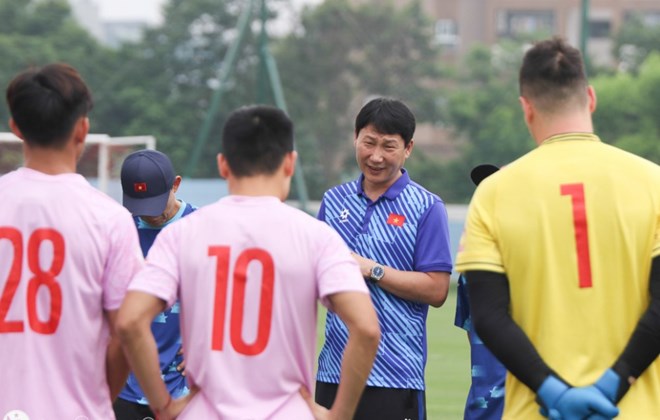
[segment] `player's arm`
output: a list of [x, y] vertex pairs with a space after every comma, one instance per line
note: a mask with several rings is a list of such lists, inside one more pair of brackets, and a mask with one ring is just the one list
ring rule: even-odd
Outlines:
[[527, 336], [511, 317], [509, 311], [510, 296], [508, 279], [504, 274], [486, 271], [469, 271], [463, 274], [467, 281], [470, 306], [473, 323], [476, 333], [491, 351], [511, 373], [532, 390], [536, 392], [548, 375], [552, 374], [552, 370], [543, 360]]
[[[428, 304], [439, 308], [445, 301], [447, 297], [450, 280], [450, 273], [446, 272], [423, 272], [398, 270], [388, 266], [383, 265], [385, 274], [380, 281], [377, 282], [378, 286], [400, 298], [404, 299]], [[360, 267], [360, 270], [363, 276], [368, 279], [374, 266], [377, 262], [354, 253], [353, 255]]]
[[108, 257], [103, 274], [103, 301], [104, 315], [108, 323], [110, 332], [110, 341], [107, 348], [106, 359], [106, 377], [110, 390], [110, 398], [114, 401], [126, 383], [129, 372], [129, 365], [123, 351], [117, 329], [117, 318], [120, 306], [125, 296], [125, 291], [130, 281], [143, 266], [144, 260], [140, 249], [138, 236], [133, 220], [128, 211], [123, 210], [107, 220], [106, 226], [109, 244], [109, 250]]
[[660, 354], [660, 257], [655, 257], [652, 262], [650, 278], [650, 304], [640, 319], [623, 352], [609, 371], [604, 374], [595, 385], [614, 402], [620, 401], [633, 383]]
[[330, 418], [343, 419], [352, 418], [363, 391], [374, 361], [380, 339], [380, 330], [376, 313], [369, 295], [365, 293], [355, 292], [342, 292], [328, 296], [330, 306], [345, 324], [348, 329], [349, 334], [342, 361], [340, 381], [335, 400], [330, 410]]
[[120, 338], [129, 363], [154, 412], [161, 418], [168, 418], [173, 417], [184, 408], [186, 403], [194, 395], [194, 391], [186, 397], [173, 401], [161, 377], [157, 345], [151, 330], [151, 323], [155, 316], [166, 309], [166, 302], [158, 297], [139, 291], [129, 291], [119, 311], [117, 322], [117, 327]]
[[124, 354], [116, 329], [116, 322], [118, 310], [104, 312], [109, 322], [111, 337], [108, 345], [106, 357], [106, 377], [110, 390], [111, 400], [114, 401], [117, 397], [125, 384], [130, 371], [128, 362]]
[[602, 394], [591, 389], [573, 388], [563, 380], [547, 365], [524, 332], [511, 317], [509, 311], [510, 296], [508, 279], [504, 274], [486, 271], [469, 271], [464, 274], [467, 280], [469, 297], [474, 326], [477, 334], [491, 351], [510, 372], [537, 394], [537, 399], [542, 408], [544, 415], [554, 418], [585, 418], [593, 414], [598, 414], [610, 419], [618, 414], [617, 408]]
[[386, 266], [380, 261], [374, 261], [358, 255], [353, 255], [359, 264], [362, 275], [368, 278], [372, 269], [376, 263], [383, 264], [385, 273], [382, 279], [378, 282], [378, 286], [400, 298], [439, 307], [445, 302], [448, 292], [452, 262], [447, 213], [442, 201], [437, 201], [427, 209], [425, 213], [420, 217], [417, 228], [417, 234], [415, 239], [413, 269], [409, 271], [404, 271]]

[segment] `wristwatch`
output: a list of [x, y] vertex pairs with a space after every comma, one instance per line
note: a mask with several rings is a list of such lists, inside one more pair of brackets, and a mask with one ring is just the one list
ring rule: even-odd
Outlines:
[[376, 264], [371, 268], [370, 272], [369, 277], [370, 280], [376, 283], [380, 281], [383, 277], [385, 273], [384, 271], [384, 267], [380, 264]]

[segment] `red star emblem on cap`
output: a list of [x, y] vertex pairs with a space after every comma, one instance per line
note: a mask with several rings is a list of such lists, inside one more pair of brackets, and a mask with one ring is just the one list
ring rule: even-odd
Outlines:
[[143, 182], [139, 183], [135, 183], [134, 186], [134, 191], [137, 192], [146, 192], [147, 190], [147, 184]]

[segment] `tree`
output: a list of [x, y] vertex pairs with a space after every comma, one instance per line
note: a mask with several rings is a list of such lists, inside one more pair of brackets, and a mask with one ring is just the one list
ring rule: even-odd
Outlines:
[[462, 70], [445, 93], [447, 100], [443, 113], [445, 122], [454, 129], [457, 137], [465, 139], [460, 148], [460, 157], [445, 164], [419, 159], [414, 164], [421, 165], [424, 171], [438, 174], [429, 185], [430, 190], [440, 192], [445, 201], [454, 202], [464, 202], [468, 200], [474, 188], [469, 177], [470, 168], [483, 163], [491, 163], [499, 166], [509, 163], [532, 149], [534, 144], [525, 125], [518, 99], [517, 71], [523, 55], [523, 44], [515, 41], [507, 41], [490, 48], [485, 46], [476, 46], [469, 52], [461, 66]]
[[648, 55], [635, 75], [621, 73], [611, 76], [602, 76], [593, 80], [598, 99], [598, 107], [594, 115], [595, 130], [602, 135], [603, 140], [655, 162], [660, 162], [660, 121], [657, 117], [660, 113], [660, 57], [660, 53], [655, 52]]
[[[500, 166], [506, 164], [519, 157], [534, 147], [534, 143], [529, 136], [518, 101], [517, 72], [523, 51], [523, 45], [512, 43], [504, 43], [492, 48], [476, 47], [469, 53], [463, 66], [465, 72], [455, 80], [454, 87], [448, 94], [445, 120], [458, 134], [466, 139], [459, 159], [443, 164], [421, 157], [414, 157], [409, 168], [429, 177], [424, 186], [439, 193], [447, 202], [466, 202], [474, 190], [468, 176], [470, 169], [479, 163], [491, 163]], [[604, 141], [656, 162], [660, 162], [660, 121], [657, 117], [660, 113], [660, 53], [650, 53], [635, 73], [602, 74], [592, 79], [598, 98], [596, 111], [593, 115], [595, 130]]]
[[619, 58], [622, 70], [636, 72], [641, 64], [652, 51], [660, 51], [660, 45], [657, 40], [660, 40], [660, 25], [654, 24], [647, 24], [642, 14], [632, 14], [629, 18], [625, 20], [620, 29], [614, 38], [614, 50], [613, 55]]
[[209, 109], [209, 103], [216, 89], [227, 90], [202, 155], [209, 157], [200, 161], [194, 176], [217, 177], [215, 156], [219, 151], [222, 124], [227, 113], [239, 106], [254, 102], [257, 69], [254, 36], [251, 31], [244, 43], [233, 75], [225, 86], [218, 85], [219, 69], [229, 46], [237, 34], [237, 18], [249, 3], [241, 0], [220, 2], [213, 0], [170, 0], [164, 6], [164, 22], [162, 26], [148, 29], [139, 43], [123, 45], [119, 53], [113, 76], [106, 81], [106, 96], [101, 98], [105, 106], [100, 123], [104, 131], [114, 135], [150, 134], [158, 138], [158, 147], [170, 156], [176, 168], [181, 172], [186, 168], [202, 123]]
[[311, 196], [318, 198], [327, 187], [350, 178], [356, 169], [352, 156], [353, 121], [362, 104], [372, 95], [395, 96], [410, 105], [419, 121], [431, 121], [437, 116], [434, 91], [437, 68], [438, 51], [432, 43], [432, 25], [425, 17], [418, 1], [402, 8], [395, 8], [391, 2], [354, 6], [346, 0], [327, 0], [318, 6], [304, 10], [300, 27], [295, 31], [274, 45], [274, 54], [278, 62], [290, 113], [296, 124], [297, 139]]
[[[0, 27], [0, 48], [3, 52], [3, 59], [0, 63], [0, 79], [7, 83], [17, 73], [32, 65], [37, 66], [59, 61], [68, 63], [76, 67], [94, 92], [102, 91], [100, 86], [109, 73], [108, 65], [112, 61], [113, 53], [102, 46], [73, 20], [67, 0], [29, 0], [18, 2], [11, 0], [0, 0], [0, 19], [3, 23]], [[4, 101], [0, 109], [0, 130], [9, 131], [7, 123], [9, 115]]]

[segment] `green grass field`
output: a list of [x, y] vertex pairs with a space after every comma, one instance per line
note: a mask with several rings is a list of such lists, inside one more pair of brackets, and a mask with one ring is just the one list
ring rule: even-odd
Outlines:
[[[427, 325], [428, 345], [428, 359], [426, 368], [427, 400], [427, 411], [429, 420], [461, 420], [463, 416], [463, 409], [470, 383], [469, 346], [466, 333], [453, 325], [456, 301], [456, 284], [452, 283], [447, 300], [442, 308], [430, 308]], [[323, 342], [323, 328], [326, 314], [319, 313], [319, 349]]]
[[453, 325], [456, 303], [456, 284], [452, 283], [447, 300], [441, 308], [430, 308], [427, 324], [428, 344], [428, 359], [426, 368], [427, 402], [428, 419], [433, 420], [458, 420], [463, 419], [463, 410], [470, 383], [470, 356], [469, 343], [465, 331]]

